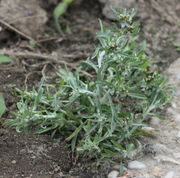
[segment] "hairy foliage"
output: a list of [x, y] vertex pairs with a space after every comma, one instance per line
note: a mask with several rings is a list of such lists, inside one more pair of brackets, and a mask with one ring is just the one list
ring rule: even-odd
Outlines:
[[[38, 90], [33, 89], [32, 91], [24, 90], [26, 91], [17, 90], [21, 99], [17, 104], [18, 110], [15, 114], [17, 119], [7, 120], [5, 123], [16, 127], [17, 132], [23, 131], [27, 132], [29, 126], [32, 125], [37, 129], [37, 133], [41, 134], [50, 131], [53, 137], [57, 132], [64, 136], [67, 142], [73, 151], [77, 151], [81, 153], [90, 155], [102, 159], [110, 159], [131, 158], [140, 144], [137, 138], [140, 135], [148, 135], [141, 128], [149, 117], [157, 116], [157, 110], [167, 103], [171, 97], [171, 93], [170, 89], [166, 87], [166, 78], [160, 74], [151, 63], [144, 50], [145, 43], [137, 43], [139, 31], [139, 23], [132, 21], [135, 14], [135, 9], [128, 11], [125, 9], [113, 10], [119, 23], [118, 27], [114, 24], [112, 28], [105, 28], [100, 20], [101, 31], [97, 33], [96, 38], [99, 42], [93, 55], [81, 64], [79, 68], [74, 72], [66, 70], [60, 70], [58, 73], [59, 79], [57, 83], [53, 85], [46, 84], [42, 81], [39, 86]], [[82, 70], [90, 71], [94, 77], [90, 78], [81, 73]]]

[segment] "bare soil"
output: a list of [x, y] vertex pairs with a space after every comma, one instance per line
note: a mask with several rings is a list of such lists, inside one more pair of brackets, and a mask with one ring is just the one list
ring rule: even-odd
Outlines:
[[[20, 34], [12, 28], [8, 28], [5, 24], [0, 24], [2, 28], [0, 35], [0, 53], [9, 54], [13, 59], [13, 63], [0, 65], [0, 90], [4, 95], [8, 111], [3, 116], [0, 122], [0, 177], [5, 178], [20, 177], [45, 178], [58, 178], [62, 177], [71, 178], [93, 178], [100, 177], [104, 178], [112, 168], [108, 163], [98, 168], [90, 166], [96, 160], [88, 160], [85, 158], [76, 158], [67, 147], [62, 137], [52, 138], [48, 135], [37, 135], [32, 131], [27, 135], [17, 132], [11, 128], [7, 128], [2, 124], [5, 119], [15, 117], [10, 113], [16, 110], [17, 97], [13, 95], [13, 90], [10, 86], [15, 85], [19, 88], [32, 87], [37, 85], [42, 76], [46, 76], [49, 83], [56, 78], [55, 72], [63, 67], [62, 61], [68, 62], [73, 69], [81, 61], [91, 55], [94, 50], [95, 42], [94, 37], [99, 28], [98, 18], [101, 18], [108, 27], [112, 21], [105, 18], [102, 13], [103, 5], [94, 0], [79, 0], [70, 7], [68, 11], [60, 21], [65, 32], [64, 35], [57, 34], [55, 30], [52, 18], [52, 11], [55, 5], [51, 3], [43, 5], [40, 0], [41, 7], [47, 12], [49, 19], [45, 26], [44, 32], [36, 35], [39, 37], [35, 39], [39, 45], [35, 47], [31, 46], [27, 37]], [[168, 19], [161, 13], [162, 11], [155, 10], [151, 3], [148, 0], [144, 9], [138, 9], [146, 14], [146, 19], [142, 16], [138, 16], [138, 20], [142, 23], [142, 34], [141, 38], [147, 40], [148, 53], [151, 57], [156, 58], [155, 63], [163, 70], [167, 68], [171, 63], [177, 59], [179, 53], [174, 46], [173, 43], [177, 38], [179, 26], [169, 14]], [[167, 2], [163, 4], [164, 8], [169, 10], [178, 16], [179, 11], [175, 5], [179, 1], [173, 0], [169, 3]], [[169, 127], [170, 130], [174, 128]]]

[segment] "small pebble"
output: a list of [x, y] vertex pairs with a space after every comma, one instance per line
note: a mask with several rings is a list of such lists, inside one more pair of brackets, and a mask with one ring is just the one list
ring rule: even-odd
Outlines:
[[125, 166], [121, 167], [123, 166], [119, 164], [112, 167], [116, 170], [120, 170], [120, 169], [124, 171], [127, 171], [127, 168]]
[[108, 178], [117, 178], [119, 174], [119, 172], [115, 170], [111, 171], [108, 175]]
[[156, 167], [153, 168], [152, 173], [154, 176], [161, 177], [162, 173], [162, 168], [156, 166]]
[[169, 171], [165, 176], [164, 178], [173, 178], [175, 174], [173, 171]]
[[20, 152], [20, 154], [25, 154], [26, 153], [26, 149], [21, 149]]
[[173, 103], [171, 104], [173, 108], [177, 108], [177, 107], [176, 103]]
[[150, 121], [150, 124], [156, 126], [158, 126], [160, 123], [160, 119], [156, 117], [152, 117]]
[[113, 168], [117, 170], [119, 170], [121, 167], [121, 165], [117, 164], [119, 165], [114, 165]]
[[145, 169], [147, 167], [144, 163], [134, 160], [136, 161], [132, 161], [128, 163], [128, 168], [131, 169]]
[[30, 157], [33, 159], [36, 159], [36, 156], [34, 155]]
[[56, 167], [55, 169], [54, 167], [54, 172], [58, 172], [60, 169], [60, 167]]
[[13, 164], [16, 164], [16, 160], [14, 160], [10, 162]]
[[143, 130], [150, 132], [154, 132], [156, 130], [154, 128], [150, 127], [142, 127]]

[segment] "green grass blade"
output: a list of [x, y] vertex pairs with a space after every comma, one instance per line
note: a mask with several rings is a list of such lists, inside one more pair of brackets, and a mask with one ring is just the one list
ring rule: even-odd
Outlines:
[[4, 55], [0, 54], [0, 63], [10, 62], [14, 61], [12, 59]]
[[54, 10], [53, 14], [55, 23], [56, 30], [60, 33], [62, 33], [62, 31], [61, 27], [59, 23], [59, 19], [61, 15], [63, 15], [66, 11], [68, 7], [74, 0], [61, 0], [63, 1], [59, 3]]
[[4, 94], [0, 93], [0, 117], [3, 115], [6, 110], [6, 108], [3, 95]]

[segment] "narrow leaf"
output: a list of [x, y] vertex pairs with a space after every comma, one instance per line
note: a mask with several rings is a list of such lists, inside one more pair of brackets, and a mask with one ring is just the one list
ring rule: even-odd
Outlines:
[[4, 55], [0, 54], [0, 63], [11, 62], [12, 62], [12, 59]]
[[2, 93], [0, 93], [0, 117], [3, 115], [6, 110], [6, 108], [4, 100]]

